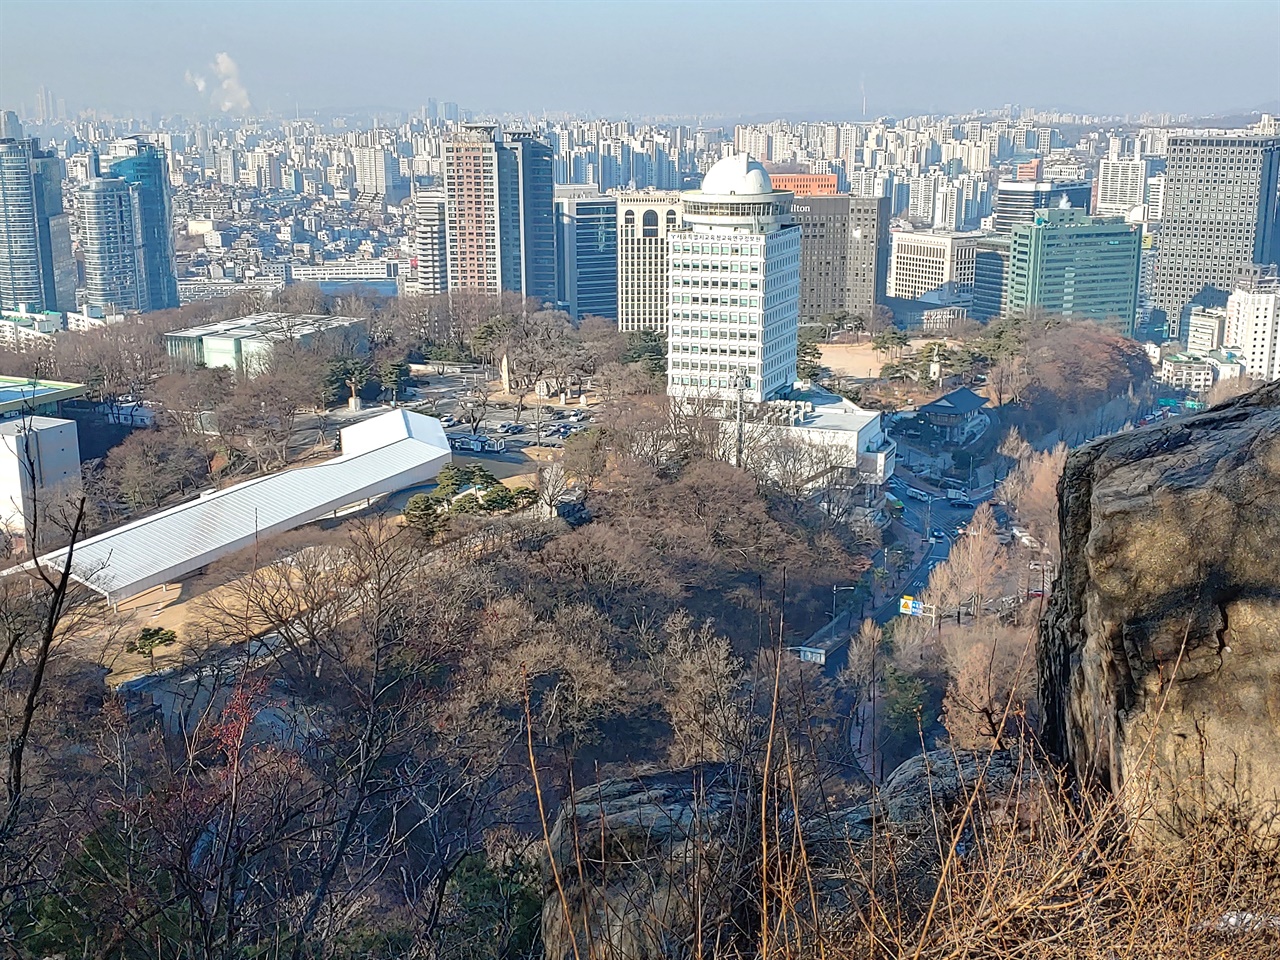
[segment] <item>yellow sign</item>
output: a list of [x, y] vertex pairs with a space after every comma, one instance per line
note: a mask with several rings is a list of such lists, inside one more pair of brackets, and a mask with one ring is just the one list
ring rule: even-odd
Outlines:
[[913, 597], [908, 595], [901, 596], [899, 608], [900, 613], [911, 614], [912, 610]]

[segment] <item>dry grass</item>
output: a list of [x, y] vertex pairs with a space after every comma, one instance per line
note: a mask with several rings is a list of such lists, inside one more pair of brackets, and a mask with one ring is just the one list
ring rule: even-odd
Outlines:
[[[996, 786], [982, 778], [958, 796], [923, 798], [924, 817], [913, 822], [880, 822], [844, 843], [805, 838], [802, 793], [788, 746], [780, 741], [771, 752], [771, 788], [742, 803], [742, 820], [767, 835], [740, 848], [743, 875], [759, 878], [739, 894], [749, 903], [736, 919], [726, 920], [721, 890], [714, 930], [707, 912], [711, 902], [689, 889], [684, 909], [667, 912], [685, 923], [666, 925], [661, 952], [635, 952], [636, 939], [618, 935], [635, 916], [633, 903], [618, 910], [617, 893], [592, 884], [602, 867], [616, 877], [630, 870], [643, 871], [651, 885], [660, 887], [671, 866], [648, 859], [602, 865], [596, 850], [554, 879], [548, 910], [563, 909], [554, 926], [581, 931], [576, 946], [548, 944], [547, 960], [634, 960], [665, 957], [705, 960], [1235, 960], [1280, 959], [1280, 879], [1275, 860], [1255, 853], [1251, 838], [1215, 821], [1175, 846], [1146, 846], [1129, 839], [1119, 805], [1113, 799], [1074, 795], [1066, 786], [1036, 772]], [[695, 856], [722, 860], [726, 852], [705, 836]], [[665, 926], [662, 918], [647, 916], [641, 922], [649, 931]]]

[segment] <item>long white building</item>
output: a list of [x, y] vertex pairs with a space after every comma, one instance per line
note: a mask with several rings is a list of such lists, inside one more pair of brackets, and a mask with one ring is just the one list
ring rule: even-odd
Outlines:
[[753, 404], [776, 398], [792, 388], [796, 378], [800, 277], [800, 228], [792, 222], [791, 192], [774, 190], [764, 166], [742, 153], [719, 160], [705, 175], [701, 189], [682, 194], [685, 229], [669, 236], [668, 305], [668, 396], [734, 399], [741, 384], [744, 399]]

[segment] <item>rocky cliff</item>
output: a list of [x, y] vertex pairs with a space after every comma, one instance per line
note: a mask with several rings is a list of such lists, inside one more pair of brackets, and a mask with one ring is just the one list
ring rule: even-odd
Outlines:
[[1060, 485], [1062, 565], [1042, 628], [1039, 657], [1046, 744], [1086, 778], [1120, 796], [1131, 818], [1157, 836], [1177, 835], [1190, 820], [1231, 822], [1269, 843], [1280, 837], [1280, 386], [1273, 384], [1213, 409], [1159, 426], [1100, 439], [1070, 454]]
[[[768, 842], [762, 845], [760, 782], [753, 770], [714, 764], [610, 780], [577, 791], [561, 808], [552, 829], [544, 872], [543, 941], [547, 960], [670, 960], [674, 958], [755, 956], [762, 908], [776, 914], [787, 876], [805, 878], [801, 896], [787, 906], [807, 924], [822, 930], [867, 902], [872, 884], [883, 901], [904, 906], [915, 895], [928, 902], [942, 857], [951, 846], [956, 817], [964, 818], [967, 838], [990, 829], [1018, 829], [1036, 819], [1050, 796], [1037, 769], [1020, 753], [939, 750], [914, 757], [895, 770], [873, 796], [851, 807], [822, 811], [794, 810], [785, 784], [771, 793]], [[761, 881], [768, 874], [774, 902], [767, 907]], [[766, 847], [769, 867], [761, 870]]]

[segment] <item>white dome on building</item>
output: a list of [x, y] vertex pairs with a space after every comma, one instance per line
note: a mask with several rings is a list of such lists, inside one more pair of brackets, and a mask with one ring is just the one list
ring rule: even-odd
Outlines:
[[738, 195], [758, 195], [772, 192], [772, 185], [768, 174], [763, 165], [744, 152], [725, 157], [715, 163], [704, 176], [701, 187], [701, 193], [719, 196]]

